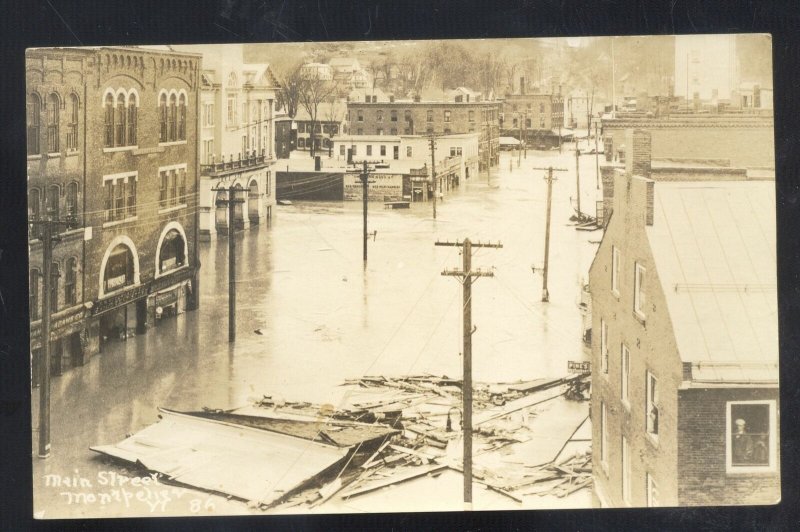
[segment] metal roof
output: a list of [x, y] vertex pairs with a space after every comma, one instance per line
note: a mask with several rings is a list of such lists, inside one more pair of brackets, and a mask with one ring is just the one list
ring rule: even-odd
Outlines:
[[654, 206], [654, 224], [645, 228], [661, 286], [666, 299], [679, 353], [683, 361], [693, 363], [693, 375], [702, 380], [748, 382], [778, 381], [778, 330], [775, 195], [773, 182], [732, 181], [728, 182], [655, 183]]

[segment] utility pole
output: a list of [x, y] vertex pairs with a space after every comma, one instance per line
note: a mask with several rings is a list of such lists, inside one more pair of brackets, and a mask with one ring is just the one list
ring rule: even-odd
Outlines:
[[241, 189], [235, 189], [232, 183], [229, 188], [212, 188], [213, 191], [219, 192], [223, 191], [227, 193], [226, 199], [217, 199], [217, 205], [226, 205], [228, 208], [228, 262], [229, 286], [228, 303], [229, 310], [228, 323], [228, 329], [229, 343], [234, 343], [236, 333], [235, 329], [236, 299], [236, 262], [235, 251], [236, 247], [235, 232], [235, 205], [244, 203], [244, 198], [236, 196], [236, 191]]
[[577, 199], [577, 207], [578, 219], [580, 220], [582, 216], [580, 202], [580, 187], [579, 164], [580, 149], [577, 146], [577, 141], [576, 143], [576, 148], [575, 152], [576, 160], [576, 177]]
[[476, 329], [472, 324], [472, 318], [471, 314], [472, 302], [471, 288], [473, 277], [493, 277], [493, 272], [480, 270], [472, 271], [471, 266], [472, 247], [503, 248], [502, 244], [482, 243], [478, 242], [472, 243], [469, 238], [465, 238], [463, 242], [436, 242], [435, 246], [453, 246], [462, 247], [463, 267], [462, 271], [454, 270], [444, 270], [441, 275], [459, 277], [463, 288], [463, 371], [462, 394], [463, 398], [462, 413], [463, 448], [464, 501], [466, 510], [472, 510], [472, 343], [471, 338]]
[[362, 184], [363, 220], [363, 258], [364, 266], [366, 266], [368, 255], [367, 245], [368, 235], [368, 227], [367, 223], [368, 217], [368, 185], [374, 181], [369, 181], [369, 175], [368, 160], [363, 161], [361, 161], [362, 167], [362, 171], [360, 174], [360, 180]]
[[553, 176], [554, 171], [567, 172], [566, 168], [554, 168], [551, 166], [546, 168], [537, 167], [533, 170], [546, 170], [547, 174], [544, 179], [548, 184], [547, 200], [546, 219], [545, 247], [544, 256], [543, 277], [542, 302], [549, 302], [548, 280], [549, 260], [550, 223], [551, 217], [552, 189], [552, 183], [556, 180]]
[[[435, 160], [436, 138], [432, 133], [429, 138], [429, 144], [431, 156], [431, 174], [432, 178], [433, 210], [433, 219], [436, 220], [437, 206], [437, 178], [435, 168]], [[366, 254], [365, 259], [366, 261]]]
[[520, 168], [523, 145], [524, 144], [522, 132], [522, 122], [523, 118], [520, 114], [519, 123], [519, 137], [520, 143], [518, 147], [518, 168]]
[[599, 165], [598, 136], [599, 134], [597, 120], [595, 123], [595, 152], [596, 158], [595, 156], [596, 162], [596, 186], [597, 190], [600, 190], [600, 178]]
[[[51, 295], [52, 280], [54, 276], [52, 268], [52, 253], [54, 244], [61, 240], [58, 234], [58, 226], [66, 226], [69, 222], [56, 220], [30, 220], [31, 225], [41, 226], [40, 240], [43, 246], [43, 263], [42, 267], [43, 275], [42, 319], [41, 334], [41, 359], [39, 363], [39, 429], [38, 456], [43, 459], [50, 458], [50, 374], [51, 370], [50, 347]], [[56, 271], [55, 276], [60, 276], [60, 272]], [[56, 228], [55, 235], [52, 229]]]

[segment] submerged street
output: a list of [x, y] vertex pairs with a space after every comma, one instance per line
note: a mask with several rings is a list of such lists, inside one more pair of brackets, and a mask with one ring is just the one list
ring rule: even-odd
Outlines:
[[[72, 517], [104, 515], [98, 504], [77, 504], [44, 480], [46, 475], [86, 477], [95, 484], [99, 472], [124, 470], [88, 449], [93, 445], [114, 443], [158, 420], [157, 407], [186, 410], [239, 408], [265, 395], [296, 401], [335, 405], [342, 401], [340, 384], [347, 378], [369, 375], [399, 376], [418, 373], [461, 378], [462, 292], [456, 277], [441, 276], [443, 270], [463, 267], [459, 247], [435, 247], [435, 241], [471, 240], [504, 244], [502, 249], [474, 248], [472, 268], [492, 269], [494, 276], [477, 279], [472, 291], [473, 349], [473, 377], [476, 382], [506, 382], [567, 375], [567, 361], [583, 361], [580, 291], [603, 232], [577, 231], [569, 218], [574, 213], [575, 157], [570, 144], [563, 151], [529, 152], [517, 169], [517, 153], [503, 152], [488, 185], [485, 174], [461, 184], [437, 205], [437, 219], [433, 220], [431, 203], [414, 203], [410, 209], [389, 210], [381, 202], [369, 203], [369, 218], [369, 258], [366, 269], [362, 261], [361, 202], [303, 202], [277, 207], [271, 224], [251, 228], [237, 236], [237, 339], [230, 345], [227, 338], [228, 241], [223, 237], [201, 245], [200, 309], [167, 319], [145, 334], [105, 346], [102, 354], [52, 380], [52, 457], [34, 461], [34, 512], [47, 511], [42, 517]], [[224, 514], [253, 512], [244, 504], [190, 490], [156, 511], [157, 515]], [[546, 197], [545, 171], [529, 168], [549, 165], [570, 169], [554, 176], [550, 246], [549, 303], [541, 303]], [[593, 217], [600, 194], [596, 187], [594, 154], [581, 156], [581, 210]], [[142, 515], [149, 507], [134, 500], [116, 504], [111, 515]], [[443, 476], [438, 489], [453, 489], [453, 501], [460, 500], [460, 483]], [[34, 392], [33, 419], [35, 429], [38, 411]]]

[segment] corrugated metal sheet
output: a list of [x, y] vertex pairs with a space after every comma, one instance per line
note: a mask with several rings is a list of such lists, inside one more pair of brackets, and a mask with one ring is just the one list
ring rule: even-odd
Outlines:
[[159, 472], [176, 481], [195, 487], [231, 495], [246, 500], [269, 504], [344, 459], [347, 450], [267, 431], [238, 426], [189, 416], [162, 411], [162, 419], [115, 445], [95, 446], [91, 450], [131, 462], [139, 462], [149, 470]]
[[[710, 366], [701, 372], [705, 379], [745, 381], [771, 379], [777, 382], [778, 332], [775, 197], [773, 182], [705, 182], [701, 183], [657, 183], [655, 191], [654, 224], [646, 229], [662, 288], [665, 295], [680, 355], [687, 362], [729, 365], [728, 370]], [[732, 370], [729, 364], [739, 364], [738, 368]]]

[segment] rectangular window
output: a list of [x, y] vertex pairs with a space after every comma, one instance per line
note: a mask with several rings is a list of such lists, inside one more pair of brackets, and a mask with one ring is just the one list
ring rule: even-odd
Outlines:
[[168, 188], [169, 206], [174, 206], [177, 204], [176, 183], [176, 171], [171, 169], [168, 173]]
[[178, 170], [178, 201], [181, 205], [186, 203], [186, 169], [182, 168]]
[[659, 506], [658, 499], [658, 490], [656, 482], [653, 477], [650, 473], [646, 473], [646, 487], [647, 491], [646, 495], [647, 505], [649, 507], [655, 507]]
[[379, 110], [378, 112], [377, 110], [377, 120], [378, 122], [382, 122], [383, 120], [383, 111]]
[[470, 110], [468, 114], [468, 118], [469, 122], [474, 122], [475, 120], [475, 115], [474, 110]]
[[644, 267], [637, 262], [635, 265], [635, 275], [634, 298], [634, 310], [637, 315], [642, 318], [645, 318], [645, 314], [644, 310], [645, 306], [645, 293], [644, 289], [645, 275], [646, 271]]
[[396, 110], [392, 110], [391, 113], [391, 120], [392, 122], [396, 122], [398, 119], [398, 115]]
[[601, 319], [600, 328], [600, 359], [601, 371], [604, 375], [608, 375], [608, 362], [609, 358], [608, 349], [608, 325], [605, 320]]
[[357, 121], [362, 122], [364, 121], [364, 117], [363, 112], [362, 110], [358, 110], [357, 113]]
[[444, 113], [444, 121], [446, 122], [450, 122], [451, 116], [451, 111], [449, 110], [445, 110]]
[[236, 125], [236, 95], [229, 95], [227, 99], [227, 126], [230, 127]]
[[167, 207], [168, 201], [168, 171], [160, 171], [160, 184], [159, 207], [162, 208]]
[[130, 179], [126, 187], [127, 194], [126, 201], [126, 213], [125, 217], [129, 217], [128, 218], [136, 216], [136, 184], [137, 184], [135, 179]]
[[363, 128], [358, 128], [357, 131], [357, 135], [363, 135]]
[[406, 156], [409, 158], [413, 157], [412, 156], [412, 148], [411, 146], [407, 146], [406, 151]]
[[346, 149], [344, 145], [340, 145], [340, 151], [339, 149], [340, 155], [340, 156], [344, 156], [346, 155], [345, 151]]
[[630, 453], [629, 444], [627, 438], [623, 435], [621, 439], [621, 448], [622, 490], [622, 497], [624, 502], [628, 505], [630, 505], [631, 492], [630, 479], [631, 474], [630, 467]]
[[71, 257], [70, 259], [66, 261], [65, 274], [65, 305], [70, 306], [74, 305], [76, 302], [77, 260]]
[[728, 474], [737, 473], [768, 472], [776, 471], [777, 445], [777, 423], [776, 400], [759, 400], [757, 401], [745, 401], [727, 402], [726, 407], [727, 412], [726, 419], [726, 470]]
[[399, 158], [399, 146], [393, 146], [393, 159], [398, 160]]
[[646, 432], [657, 439], [659, 432], [660, 405], [658, 391], [658, 383], [656, 377], [647, 371], [646, 378]]
[[381, 156], [385, 156], [386, 154], [386, 147], [385, 145], [381, 145], [380, 148], [380, 154]]
[[544, 117], [540, 117], [540, 128], [544, 128], [545, 126], [545, 119]]
[[619, 295], [619, 277], [620, 255], [620, 251], [618, 247], [612, 246], [611, 284], [611, 288], [615, 295]]
[[607, 426], [606, 407], [605, 402], [601, 401], [600, 418], [600, 462], [604, 470], [608, 471], [607, 460], [608, 451], [607, 446]]
[[624, 404], [629, 407], [629, 387], [630, 365], [630, 352], [626, 345], [621, 344], [621, 397]]
[[428, 122], [432, 122], [433, 120], [433, 110], [428, 110], [426, 114], [426, 121]]
[[525, 121], [525, 127], [529, 129], [532, 128], [532, 122], [531, 118], [526, 118]]
[[372, 154], [372, 145], [367, 145], [366, 148], [366, 154], [367, 156], [371, 156]]
[[356, 145], [352, 145], [351, 148], [352, 156], [357, 156], [357, 147]]
[[378, 128], [377, 131], [377, 135], [383, 135], [383, 130], [382, 128]]
[[106, 187], [105, 216], [107, 222], [122, 220], [136, 216], [136, 174], [111, 178], [107, 178], [104, 182], [104, 186]]

